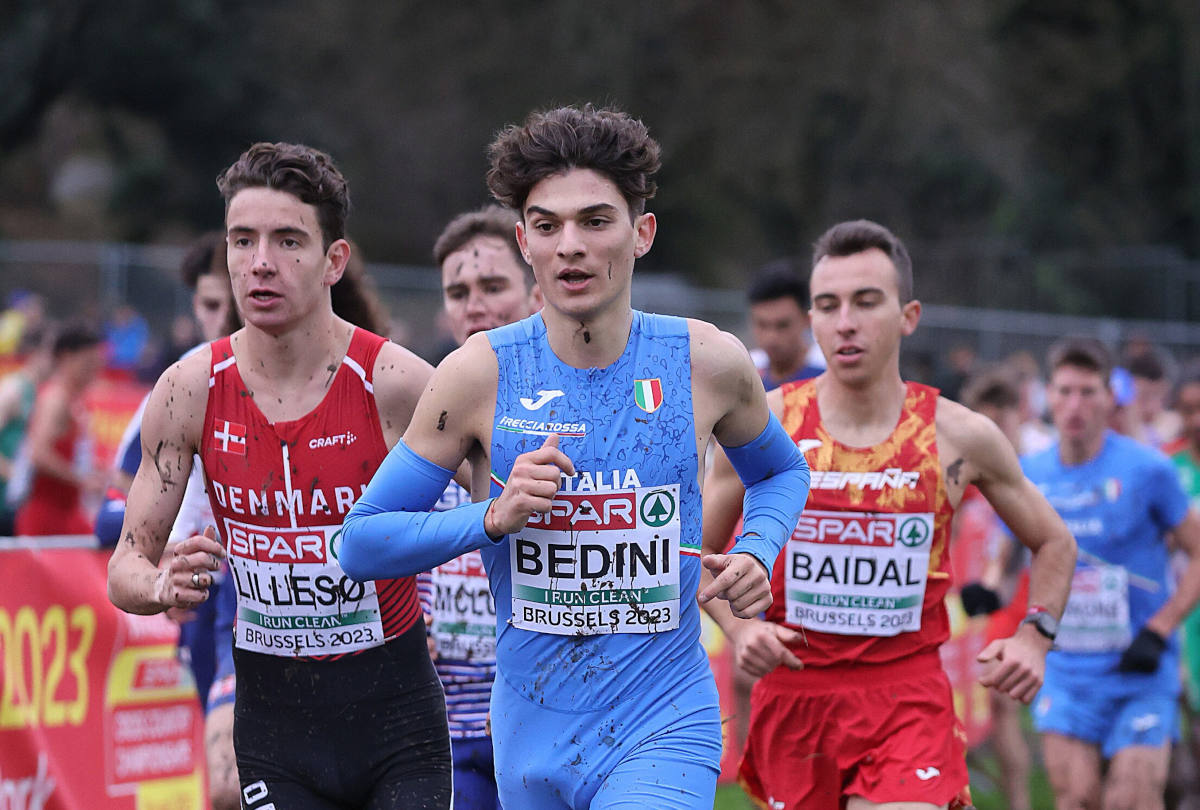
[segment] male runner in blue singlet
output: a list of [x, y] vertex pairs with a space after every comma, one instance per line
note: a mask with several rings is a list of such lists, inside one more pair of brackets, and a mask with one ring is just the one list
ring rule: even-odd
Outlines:
[[[1022, 461], [1026, 472], [1064, 519], [1078, 541], [1078, 558], [1070, 596], [1058, 630], [1056, 648], [1047, 655], [1044, 685], [1034, 703], [1034, 722], [1043, 739], [1046, 767], [1059, 807], [1101, 807], [1113, 807], [1162, 808], [1171, 742], [1177, 734], [1177, 701], [1180, 689], [1178, 640], [1174, 631], [1200, 594], [1200, 518], [1190, 506], [1167, 457], [1107, 428], [1114, 401], [1109, 384], [1112, 360], [1103, 345], [1093, 339], [1071, 338], [1057, 343], [1050, 351], [1049, 407], [1061, 438], [1057, 444]], [[1171, 545], [1181, 548], [1191, 560], [1175, 589], [1168, 578], [1168, 555]]]
[[[521, 214], [516, 237], [546, 300], [542, 313], [467, 340], [436, 371], [406, 433], [347, 518], [338, 557], [353, 579], [429, 568], [469, 549], [481, 548], [497, 610], [497, 673], [491, 714], [500, 797], [506, 808], [712, 808], [720, 751], [720, 721], [713, 677], [699, 640], [701, 456], [711, 437], [722, 443], [747, 486], [745, 531], [728, 554], [707, 556], [702, 564], [717, 576], [700, 599], [727, 598], [737, 615], [754, 615], [770, 603], [767, 573], [804, 505], [808, 467], [765, 403], [762, 385], [744, 347], [708, 323], [637, 312], [630, 306], [633, 262], [652, 247], [657, 222], [644, 203], [654, 192], [660, 151], [641, 122], [619, 112], [588, 107], [535, 112], [522, 126], [509, 126], [492, 145], [488, 183], [495, 197]], [[441, 513], [426, 513], [464, 458], [472, 462], [472, 496], [489, 500]]]

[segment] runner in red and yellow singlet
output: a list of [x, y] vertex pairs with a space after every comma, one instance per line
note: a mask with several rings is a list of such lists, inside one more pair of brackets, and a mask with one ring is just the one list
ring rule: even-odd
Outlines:
[[[964, 807], [970, 805], [963, 734], [937, 650], [950, 634], [944, 598], [951, 583], [949, 545], [951, 517], [967, 486], [975, 484], [1034, 555], [1032, 592], [1036, 614], [1010, 638], [998, 640], [980, 652], [984, 684], [1027, 703], [1039, 689], [1054, 622], [1065, 604], [1076, 549], [1067, 528], [1022, 473], [1013, 448], [989, 419], [938, 396], [937, 390], [900, 379], [899, 344], [919, 323], [920, 303], [912, 298], [911, 262], [902, 243], [883, 226], [861, 220], [834, 225], [816, 244], [811, 281], [813, 330], [829, 369], [814, 380], [791, 384], [768, 394], [768, 402], [809, 462], [812, 478], [808, 504], [772, 574], [773, 603], [763, 619], [737, 619], [720, 605], [706, 607], [733, 642], [736, 664], [760, 679], [753, 689], [749, 736], [741, 768], [742, 783], [753, 797], [770, 810]], [[727, 462], [718, 457], [704, 487], [704, 546], [720, 546], [737, 517], [741, 496]]]

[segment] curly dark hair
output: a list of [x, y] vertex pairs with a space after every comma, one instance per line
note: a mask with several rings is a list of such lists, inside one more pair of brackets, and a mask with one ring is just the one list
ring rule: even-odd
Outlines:
[[235, 195], [244, 188], [264, 187], [292, 194], [302, 202], [315, 206], [322, 231], [323, 247], [327, 249], [331, 243], [345, 237], [345, 224], [350, 208], [348, 184], [328, 154], [307, 146], [297, 144], [260, 142], [252, 146], [217, 177], [217, 185], [225, 200], [226, 210]]
[[644, 213], [646, 201], [658, 191], [653, 178], [661, 165], [661, 150], [643, 122], [615, 108], [597, 108], [589, 103], [581, 107], [570, 106], [532, 113], [521, 126], [512, 124], [501, 130], [487, 151], [491, 165], [486, 180], [492, 195], [502, 203], [522, 213], [530, 190], [546, 177], [577, 168], [597, 171], [613, 181], [627, 201], [632, 217]]

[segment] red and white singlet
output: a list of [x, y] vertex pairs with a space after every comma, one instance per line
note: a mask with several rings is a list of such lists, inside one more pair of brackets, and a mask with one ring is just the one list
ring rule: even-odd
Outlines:
[[234, 646], [244, 650], [289, 657], [340, 656], [381, 645], [412, 627], [421, 613], [414, 577], [358, 583], [347, 578], [336, 559], [342, 521], [387, 453], [373, 391], [372, 369], [384, 338], [356, 328], [346, 355], [320, 404], [300, 419], [270, 423], [259, 410], [239, 373], [228, 336], [213, 342], [209, 392], [200, 454], [217, 529], [227, 549], [238, 604]]

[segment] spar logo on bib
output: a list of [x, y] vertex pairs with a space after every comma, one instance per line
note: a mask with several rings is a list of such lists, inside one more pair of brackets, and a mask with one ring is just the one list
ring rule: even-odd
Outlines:
[[639, 507], [639, 514], [644, 524], [653, 528], [659, 528], [671, 522], [675, 515], [676, 509], [676, 500], [668, 490], [655, 490], [642, 497]]
[[897, 535], [899, 542], [908, 548], [916, 548], [922, 545], [929, 539], [931, 531], [929, 523], [922, 517], [911, 517], [900, 523]]
[[663, 404], [663, 393], [660, 378], [634, 380], [634, 397], [636, 405], [647, 413], [653, 413]]

